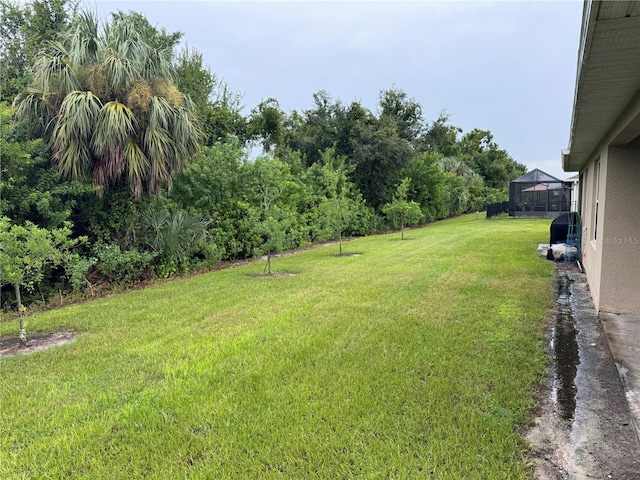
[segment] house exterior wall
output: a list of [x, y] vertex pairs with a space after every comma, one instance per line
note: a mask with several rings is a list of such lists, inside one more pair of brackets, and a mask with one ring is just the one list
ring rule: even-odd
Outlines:
[[[582, 261], [594, 304], [597, 310], [599, 305], [601, 276], [602, 254], [602, 249], [594, 238], [595, 204], [595, 193], [596, 187], [595, 183], [597, 174], [597, 164], [600, 163], [600, 181], [606, 172], [607, 162], [607, 150], [597, 153], [583, 168], [581, 172], [583, 176], [583, 182], [582, 213], [581, 217], [582, 227]], [[602, 188], [606, 189], [606, 184], [600, 186], [600, 192], [601, 197], [603, 193]], [[604, 205], [600, 201], [598, 207], [600, 211]], [[603, 217], [599, 211], [599, 218]]]
[[[569, 143], [569, 148], [562, 152], [562, 163], [566, 172], [580, 171], [581, 212], [583, 229], [582, 248], [584, 268], [596, 308], [601, 312], [640, 314], [640, 1], [621, 1], [617, 2], [585, 1], [578, 59], [578, 66]], [[598, 171], [600, 180], [597, 188]]]
[[613, 146], [608, 147], [608, 165], [606, 179], [606, 196], [603, 211], [602, 260], [599, 310], [617, 313], [640, 313], [640, 138], [631, 144], [623, 147]]
[[[628, 145], [602, 147], [581, 170], [583, 176], [582, 219], [582, 240], [583, 264], [595, 306], [598, 311], [618, 313], [640, 313], [640, 138]], [[600, 171], [599, 183], [597, 180], [598, 162]], [[596, 224], [596, 202], [597, 204], [597, 227]]]

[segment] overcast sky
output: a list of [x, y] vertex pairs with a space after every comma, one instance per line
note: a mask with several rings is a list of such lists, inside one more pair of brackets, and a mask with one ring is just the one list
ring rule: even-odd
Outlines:
[[356, 100], [375, 112], [380, 91], [394, 87], [403, 90], [422, 105], [425, 119], [433, 122], [443, 109], [450, 113], [452, 123], [466, 132], [474, 128], [490, 130], [498, 144], [530, 169], [538, 168], [563, 179], [573, 174], [562, 172], [560, 151], [568, 145], [582, 9], [581, 1], [551, 2], [414, 1], [408, 2], [354, 1], [292, 2], [255, 1], [85, 1], [103, 17], [117, 10], [142, 12], [154, 26], [184, 33], [182, 43], [201, 51], [209, 68], [233, 90], [242, 94], [245, 114], [263, 100], [274, 96], [286, 112], [307, 110], [313, 106], [313, 93], [323, 89], [344, 104]]

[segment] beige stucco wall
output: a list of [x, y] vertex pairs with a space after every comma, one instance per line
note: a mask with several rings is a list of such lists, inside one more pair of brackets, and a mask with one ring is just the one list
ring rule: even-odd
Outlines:
[[602, 236], [598, 241], [602, 247], [602, 259], [599, 310], [617, 313], [640, 313], [640, 138], [625, 147], [609, 147], [608, 152], [606, 183], [606, 199], [603, 211], [604, 222]]
[[605, 148], [589, 162], [585, 166], [582, 171], [583, 175], [583, 188], [581, 222], [582, 220], [582, 261], [590, 288], [591, 293], [596, 309], [598, 309], [600, 294], [600, 288], [602, 257], [602, 251], [597, 242], [593, 240], [593, 232], [595, 207], [595, 189], [596, 167], [597, 162], [600, 161], [600, 193], [599, 212], [598, 216], [600, 224], [598, 228], [602, 231], [602, 217], [603, 201], [606, 190], [606, 182], [601, 181], [606, 176], [607, 158], [607, 151]]
[[[582, 240], [583, 262], [593, 300], [597, 310], [618, 313], [640, 313], [640, 138], [626, 146], [611, 146], [602, 148], [582, 170], [583, 178], [582, 223]], [[595, 189], [596, 165], [600, 161], [599, 203], [597, 237], [594, 240]]]

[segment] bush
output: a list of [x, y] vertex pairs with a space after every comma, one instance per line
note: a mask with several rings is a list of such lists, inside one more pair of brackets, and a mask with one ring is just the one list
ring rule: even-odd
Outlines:
[[194, 259], [201, 255], [207, 245], [208, 235], [207, 227], [209, 222], [205, 221], [198, 217], [180, 210], [176, 211], [170, 211], [163, 208], [150, 209], [142, 218], [141, 222], [143, 227], [142, 234], [143, 242], [154, 251], [159, 261], [158, 270], [159, 276], [168, 277], [180, 272], [190, 270]]
[[85, 258], [77, 254], [70, 254], [65, 256], [64, 261], [65, 272], [70, 284], [72, 291], [76, 293], [81, 291], [90, 284], [87, 279], [87, 276], [90, 270], [96, 265], [97, 259], [94, 257]]
[[111, 283], [118, 285], [122, 285], [130, 283], [136, 283], [152, 277], [152, 263], [156, 255], [149, 252], [140, 252], [134, 249], [124, 251], [116, 244], [107, 244], [100, 242], [95, 244], [93, 249], [96, 260], [95, 267], [97, 272], [104, 277]]

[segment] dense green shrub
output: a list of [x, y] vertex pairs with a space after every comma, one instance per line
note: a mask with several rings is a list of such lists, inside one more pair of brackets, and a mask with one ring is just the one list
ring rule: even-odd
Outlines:
[[172, 276], [177, 273], [189, 271], [193, 267], [195, 257], [198, 253], [202, 260], [207, 260], [214, 263], [218, 258], [214, 244], [207, 246], [208, 235], [207, 230], [208, 222], [194, 215], [180, 211], [170, 211], [166, 209], [156, 207], [145, 213], [141, 218], [142, 230], [142, 240], [146, 246], [150, 247], [155, 255], [158, 275], [162, 277]]
[[152, 263], [157, 254], [149, 252], [141, 252], [135, 249], [126, 250], [122, 250], [119, 245], [113, 243], [109, 244], [99, 241], [93, 247], [93, 253], [95, 256], [95, 269], [100, 275], [111, 283], [117, 285], [123, 285], [149, 279], [154, 276]]

